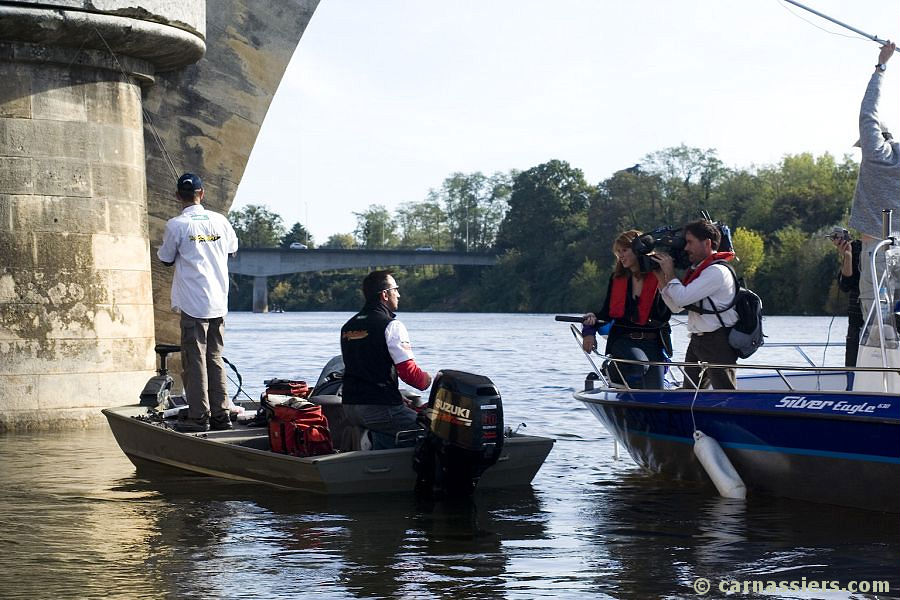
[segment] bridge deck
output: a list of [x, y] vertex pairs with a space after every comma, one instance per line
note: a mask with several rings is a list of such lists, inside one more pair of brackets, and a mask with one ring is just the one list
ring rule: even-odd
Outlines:
[[237, 255], [229, 260], [229, 273], [262, 277], [295, 273], [384, 266], [441, 265], [495, 265], [498, 258], [495, 254], [436, 251], [389, 250], [331, 249], [286, 250], [266, 248], [262, 249], [240, 249]]

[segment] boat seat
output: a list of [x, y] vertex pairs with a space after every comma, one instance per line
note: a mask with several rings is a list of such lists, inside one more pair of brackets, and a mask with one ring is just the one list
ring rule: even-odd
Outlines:
[[308, 401], [314, 404], [325, 406], [338, 406], [342, 405], [342, 399], [340, 395], [324, 394], [308, 397]]

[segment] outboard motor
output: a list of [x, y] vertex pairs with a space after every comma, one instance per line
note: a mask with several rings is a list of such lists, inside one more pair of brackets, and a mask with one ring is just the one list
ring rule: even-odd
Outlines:
[[167, 365], [166, 366], [168, 354], [182, 351], [180, 346], [168, 344], [157, 344], [154, 349], [159, 356], [159, 367], [157, 371], [157, 375], [149, 379], [140, 395], [140, 405], [155, 408], [159, 410], [169, 408], [169, 401], [174, 383], [173, 378], [168, 374]]
[[416, 493], [434, 497], [463, 497], [471, 495], [484, 471], [497, 462], [503, 448], [503, 411], [499, 392], [490, 379], [485, 376], [452, 370], [439, 372], [433, 383], [427, 408], [424, 412], [430, 417], [426, 436], [418, 442], [413, 461], [414, 468], [417, 473]]

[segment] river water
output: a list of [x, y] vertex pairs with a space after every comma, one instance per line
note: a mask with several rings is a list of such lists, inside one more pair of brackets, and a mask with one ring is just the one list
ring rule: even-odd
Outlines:
[[[410, 330], [418, 361], [424, 369], [454, 368], [489, 375], [502, 394], [507, 425], [527, 424], [526, 432], [554, 437], [558, 442], [530, 488], [476, 493], [473, 504], [425, 505], [406, 494], [329, 499], [188, 475], [140, 478], [106, 429], [61, 433], [0, 435], [0, 597], [5, 598], [437, 598], [697, 598], [692, 585], [700, 577], [710, 580], [714, 590], [704, 597], [723, 597], [715, 588], [721, 581], [889, 581], [890, 593], [854, 595], [843, 592], [777, 592], [767, 596], [805, 598], [900, 597], [900, 517], [759, 496], [740, 502], [719, 499], [711, 487], [663, 482], [644, 475], [625, 453], [616, 461], [612, 442], [603, 427], [570, 395], [583, 381], [588, 366], [567, 327], [547, 315], [400, 314]], [[322, 364], [339, 351], [338, 330], [349, 313], [232, 314], [227, 318], [226, 355], [239, 367], [251, 396], [258, 396], [264, 378], [295, 375], [314, 381]], [[832, 364], [840, 363], [846, 319], [768, 317], [769, 341], [833, 341], [826, 358]], [[675, 346], [683, 353], [686, 343], [683, 327], [675, 327]]]

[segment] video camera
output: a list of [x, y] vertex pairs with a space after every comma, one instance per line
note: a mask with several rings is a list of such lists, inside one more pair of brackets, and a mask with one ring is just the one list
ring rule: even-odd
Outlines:
[[[685, 250], [685, 241], [683, 228], [673, 228], [669, 226], [663, 226], [635, 238], [631, 243], [632, 250], [636, 256], [641, 272], [648, 272], [652, 270], [659, 270], [659, 265], [649, 255], [658, 251], [667, 253], [673, 258], [675, 269], [684, 269], [690, 266], [690, 260]], [[721, 222], [713, 221], [708, 213], [704, 209], [701, 213], [702, 218], [713, 223], [720, 232], [720, 241], [718, 251], [733, 251], [733, 247], [730, 228]]]
[[850, 241], [850, 235], [848, 230], [838, 226], [833, 228], [831, 233], [825, 236], [825, 237], [834, 241]]
[[659, 270], [660, 266], [649, 255], [654, 252], [660, 251], [669, 254], [673, 259], [675, 268], [684, 269], [691, 265], [685, 250], [685, 240], [682, 228], [674, 229], [669, 226], [663, 226], [637, 237], [632, 242], [631, 247], [638, 261], [640, 272], [648, 272], [652, 270]]

